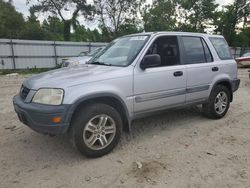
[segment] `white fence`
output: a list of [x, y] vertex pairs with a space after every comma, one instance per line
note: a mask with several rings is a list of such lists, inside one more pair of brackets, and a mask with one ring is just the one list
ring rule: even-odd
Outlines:
[[33, 67], [40, 68], [52, 68], [61, 63], [62, 59], [66, 57], [72, 57], [77, 56], [81, 52], [91, 51], [98, 47], [105, 46], [107, 43], [99, 43], [77, 42], [46, 41], [24, 40], [18, 40], [4, 39], [0, 39], [0, 69], [18, 69], [35, 68]]

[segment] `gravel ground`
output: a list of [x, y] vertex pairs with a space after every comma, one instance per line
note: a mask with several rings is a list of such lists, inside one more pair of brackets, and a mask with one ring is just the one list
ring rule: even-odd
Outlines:
[[80, 155], [72, 146], [67, 135], [55, 137], [45, 136], [34, 132], [19, 122], [12, 106], [12, 98], [18, 91], [24, 76], [12, 77], [0, 76], [0, 188], [34, 188], [39, 187], [46, 188], [89, 187], [93, 188], [98, 187], [202, 187], [250, 187], [250, 82], [246, 69], [242, 69], [238, 71], [242, 82], [229, 111], [225, 118], [218, 120], [210, 120], [202, 116], [199, 108], [195, 107], [167, 112], [163, 114], [135, 121], [131, 134], [123, 134], [122, 140], [112, 153], [101, 158], [95, 159], [88, 159]]

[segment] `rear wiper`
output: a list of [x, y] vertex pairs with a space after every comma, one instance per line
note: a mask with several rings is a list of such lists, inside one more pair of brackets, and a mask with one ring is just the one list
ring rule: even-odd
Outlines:
[[104, 62], [94, 61], [96, 62], [90, 62], [86, 64], [90, 64], [99, 65], [111, 66], [112, 65]]

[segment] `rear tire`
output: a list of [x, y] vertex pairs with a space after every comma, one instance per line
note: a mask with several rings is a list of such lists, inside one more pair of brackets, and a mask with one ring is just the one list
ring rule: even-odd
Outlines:
[[230, 92], [227, 87], [226, 87], [222, 85], [217, 85], [212, 91], [209, 98], [208, 102], [205, 104], [203, 104], [203, 112], [206, 117], [213, 119], [219, 119], [223, 118], [226, 114], [230, 106]]
[[105, 104], [100, 103], [96, 104], [89, 105], [79, 110], [72, 121], [73, 135], [74, 144], [81, 153], [87, 157], [92, 158], [100, 157], [107, 154], [111, 152], [118, 143], [120, 139], [122, 130], [122, 121], [120, 115], [114, 108], [110, 106]]

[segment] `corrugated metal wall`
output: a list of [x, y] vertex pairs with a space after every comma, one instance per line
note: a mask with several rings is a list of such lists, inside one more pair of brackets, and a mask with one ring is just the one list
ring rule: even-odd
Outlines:
[[18, 69], [35, 68], [33, 67], [40, 68], [50, 68], [54, 67], [58, 64], [60, 64], [63, 58], [68, 57], [72, 57], [76, 56], [81, 52], [87, 51], [91, 51], [98, 47], [105, 46], [107, 43], [96, 43], [78, 42], [46, 41], [22, 40], [0, 39], [0, 69]]

